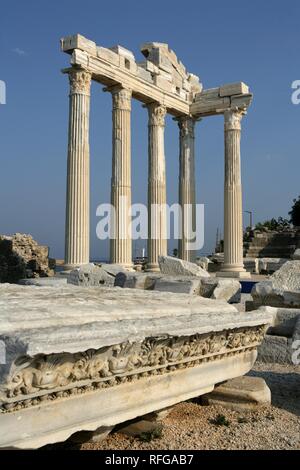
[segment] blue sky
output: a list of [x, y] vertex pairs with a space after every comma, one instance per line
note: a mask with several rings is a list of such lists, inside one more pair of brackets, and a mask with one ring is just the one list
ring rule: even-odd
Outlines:
[[[29, 232], [41, 243], [49, 245], [53, 256], [63, 258], [68, 108], [68, 79], [59, 71], [69, 65], [69, 57], [59, 50], [59, 38], [78, 32], [105, 47], [121, 44], [134, 52], [137, 60], [143, 60], [139, 51], [140, 44], [147, 41], [167, 42], [191, 72], [199, 75], [206, 89], [235, 81], [246, 81], [254, 95], [253, 104], [243, 122], [242, 165], [245, 210], [254, 210], [255, 223], [271, 217], [287, 216], [293, 199], [300, 194], [300, 107], [291, 103], [291, 83], [300, 78], [300, 5], [298, 1], [273, 2], [219, 1], [209, 2], [200, 0], [183, 3], [171, 1], [117, 1], [110, 2], [66, 0], [54, 1], [36, 0], [1, 2], [0, 21], [0, 52], [1, 58], [0, 79], [7, 83], [7, 105], [0, 105], [0, 233]], [[223, 228], [223, 178], [224, 170], [223, 117], [210, 117], [198, 124], [196, 134], [196, 169], [198, 203], [205, 203], [205, 252], [210, 252], [214, 246], [217, 227]], [[95, 213], [98, 203], [109, 202], [111, 165], [111, 96], [94, 83], [91, 104], [91, 258], [107, 258], [108, 245], [96, 239], [95, 231], [97, 220]], [[147, 182], [147, 115], [141, 104], [134, 101], [132, 117], [132, 181], [134, 202], [145, 202]], [[168, 117], [166, 132], [167, 187], [169, 204], [178, 201], [178, 132], [176, 124]]]

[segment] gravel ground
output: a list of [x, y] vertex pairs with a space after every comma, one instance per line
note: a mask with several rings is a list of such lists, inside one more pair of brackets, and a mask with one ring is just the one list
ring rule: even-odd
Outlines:
[[[290, 366], [261, 364], [256, 366], [250, 374], [264, 378], [272, 390], [272, 406], [253, 411], [241, 412], [231, 411], [221, 407], [205, 407], [200, 405], [200, 399], [176, 405], [168, 416], [162, 422], [163, 427], [162, 436], [145, 443], [138, 438], [127, 437], [119, 432], [114, 432], [104, 441], [100, 443], [85, 443], [76, 447], [82, 450], [191, 450], [255, 450], [259, 449], [268, 450], [300, 450], [300, 367]], [[49, 446], [53, 449], [61, 448], [67, 450], [76, 448], [72, 444], [66, 443], [61, 445]], [[218, 425], [213, 422], [221, 414], [227, 422], [222, 425]]]

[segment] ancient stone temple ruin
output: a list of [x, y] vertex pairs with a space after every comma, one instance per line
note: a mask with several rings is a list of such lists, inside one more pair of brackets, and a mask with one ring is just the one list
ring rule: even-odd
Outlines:
[[[150, 43], [142, 45], [145, 61], [137, 64], [132, 53], [119, 46], [107, 49], [78, 35], [62, 39], [62, 49], [71, 54], [71, 68], [65, 70], [70, 80], [70, 108], [67, 191], [66, 234], [66, 265], [77, 268], [54, 282], [36, 285], [0, 284], [0, 448], [39, 448], [47, 444], [64, 441], [77, 433], [88, 432], [99, 440], [118, 425], [152, 414], [164, 412], [178, 403], [211, 393], [218, 385], [246, 374], [252, 369], [257, 357], [257, 352], [273, 319], [272, 313], [259, 310], [241, 314], [236, 307], [227, 303], [240, 295], [239, 280], [211, 279], [208, 273], [191, 261], [195, 256], [184, 237], [180, 244], [180, 260], [167, 257], [166, 215], [162, 209], [166, 201], [166, 177], [164, 147], [165, 116], [168, 112], [178, 121], [180, 166], [179, 185], [179, 200], [183, 210], [182, 226], [190, 215], [186, 213], [186, 204], [195, 207], [195, 168], [194, 129], [197, 121], [207, 116], [225, 114], [225, 261], [220, 276], [244, 277], [242, 227], [242, 201], [240, 155], [241, 121], [252, 99], [247, 86], [239, 83], [204, 91], [197, 77], [189, 73], [166, 44]], [[116, 265], [80, 266], [89, 262], [89, 121], [90, 89], [92, 80], [103, 84], [112, 95], [113, 121], [113, 146], [111, 200], [116, 209], [115, 236], [111, 240], [111, 262]], [[131, 188], [130, 122], [132, 97], [146, 105], [149, 116], [149, 166], [148, 189], [149, 232], [148, 243], [148, 273], [133, 273], [126, 269], [132, 265], [131, 236], [124, 237], [130, 224]]]
[[[137, 99], [147, 108], [149, 117], [148, 125], [149, 135], [148, 212], [149, 216], [148, 233], [148, 271], [158, 271], [158, 256], [167, 254], [166, 215], [164, 208], [166, 201], [166, 177], [164, 143], [165, 118], [168, 112], [177, 120], [179, 128], [179, 153], [180, 157], [179, 192], [179, 203], [182, 209], [181, 225], [185, 224], [189, 215], [185, 213], [187, 205], [195, 206], [195, 140], [194, 131], [196, 123], [207, 116], [224, 115], [225, 153], [224, 218], [225, 259], [220, 276], [247, 277], [243, 262], [242, 202], [240, 144], [242, 118], [253, 99], [248, 86], [241, 82], [210, 89], [204, 89], [197, 76], [188, 72], [167, 44], [157, 43], [142, 44], [141, 51], [145, 58], [144, 62], [137, 62], [132, 52], [120, 46], [104, 48], [80, 35], [64, 37], [61, 42], [62, 50], [71, 55], [71, 67], [64, 70], [70, 81], [70, 106], [67, 189], [65, 262], [68, 267], [89, 263], [89, 122], [90, 92], [92, 80], [103, 85], [112, 96], [113, 120], [112, 178], [111, 183], [111, 201], [116, 210], [115, 235], [111, 240], [110, 261], [129, 268], [132, 264], [132, 241], [128, 233], [130, 221], [129, 209], [131, 205], [131, 99]], [[195, 254], [187, 248], [187, 241], [183, 235], [179, 249], [179, 258], [192, 261]], [[190, 217], [195, 218], [195, 210]], [[191, 225], [195, 227], [195, 219]]]

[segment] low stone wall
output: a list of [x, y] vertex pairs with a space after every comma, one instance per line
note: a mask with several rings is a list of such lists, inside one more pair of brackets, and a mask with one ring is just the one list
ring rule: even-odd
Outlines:
[[46, 246], [40, 246], [30, 235], [20, 234], [18, 233], [12, 236], [0, 236], [0, 283], [8, 282], [15, 283], [24, 278], [42, 277], [46, 277], [54, 275], [55, 261], [49, 259], [49, 248]]

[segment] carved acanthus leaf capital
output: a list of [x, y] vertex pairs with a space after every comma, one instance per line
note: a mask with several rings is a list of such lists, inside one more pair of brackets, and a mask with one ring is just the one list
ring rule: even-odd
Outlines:
[[157, 103], [152, 103], [147, 106], [148, 107], [149, 119], [149, 125], [152, 126], [157, 126], [164, 127], [165, 125], [165, 119], [167, 112], [166, 107]]
[[188, 137], [194, 138], [195, 125], [196, 121], [196, 120], [190, 117], [186, 116], [177, 119], [179, 128], [180, 130], [180, 135], [181, 139]]
[[126, 110], [130, 111], [131, 110], [131, 106], [132, 90], [123, 88], [117, 88], [112, 90], [113, 108], [114, 109]]
[[246, 111], [244, 110], [236, 109], [238, 110], [232, 109], [225, 111], [224, 115], [225, 123], [225, 131], [236, 130], [241, 130], [241, 122], [243, 117], [246, 113]]
[[76, 68], [72, 69], [68, 72], [70, 84], [70, 94], [81, 94], [90, 95], [91, 79], [91, 73], [81, 69], [74, 69]]

